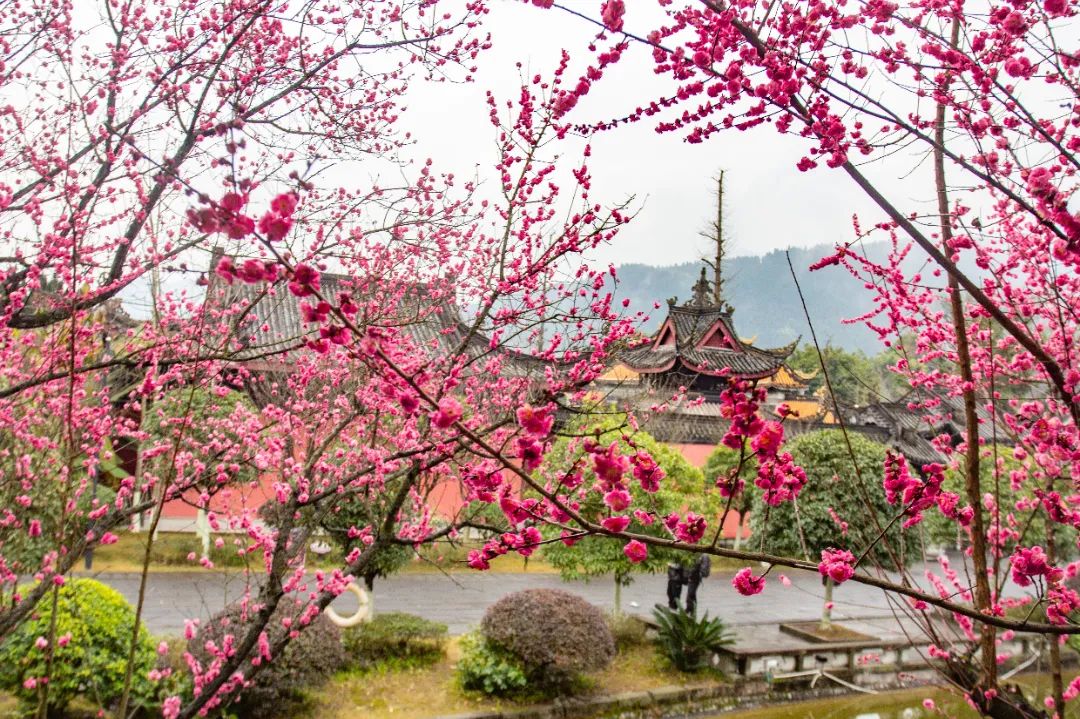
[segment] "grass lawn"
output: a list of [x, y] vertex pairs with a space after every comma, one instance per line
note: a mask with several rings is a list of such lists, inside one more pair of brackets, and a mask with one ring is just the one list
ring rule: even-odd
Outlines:
[[[457, 640], [451, 640], [446, 658], [428, 667], [398, 671], [376, 671], [340, 674], [310, 697], [306, 716], [333, 719], [422, 719], [473, 711], [509, 709], [521, 706], [510, 701], [487, 698], [477, 694], [463, 694], [455, 684], [454, 665], [459, 654]], [[653, 646], [649, 644], [620, 652], [607, 670], [590, 676], [587, 692], [594, 694], [612, 694], [629, 691], [639, 691], [677, 684], [698, 684], [710, 681], [711, 675], [686, 675], [664, 668], [657, 659]]]
[[[161, 533], [151, 547], [151, 571], [157, 572], [202, 570], [198, 558], [201, 552], [201, 545], [195, 535], [187, 533]], [[109, 572], [141, 572], [148, 534], [124, 532], [117, 543], [94, 549], [92, 573]], [[470, 546], [452, 546], [444, 544], [423, 548], [418, 558], [403, 569], [403, 573], [423, 573], [471, 571], [465, 563]], [[263, 571], [261, 555], [239, 553], [247, 544], [242, 535], [220, 535], [225, 544], [221, 549], [211, 546], [210, 558], [217, 570], [241, 570], [249, 568], [259, 572]], [[558, 572], [539, 555], [528, 558], [512, 553], [493, 559], [489, 571], [512, 573], [524, 572], [553, 573]], [[333, 569], [340, 560], [335, 550], [322, 559], [309, 552], [308, 567]], [[722, 558], [713, 558], [713, 571], [741, 568], [746, 563]], [[76, 564], [75, 575], [83, 572], [83, 562]], [[193, 552], [196, 560], [188, 558]]]
[[[455, 684], [454, 665], [459, 655], [457, 639], [451, 639], [446, 658], [426, 667], [400, 670], [381, 669], [340, 673], [318, 690], [313, 690], [305, 703], [303, 711], [289, 716], [307, 719], [421, 719], [480, 710], [510, 709], [528, 705], [484, 697], [480, 694], [462, 693]], [[620, 652], [607, 670], [590, 676], [585, 694], [612, 694], [629, 691], [638, 691], [678, 684], [701, 684], [715, 679], [715, 675], [685, 675], [662, 667], [651, 643]], [[14, 716], [17, 704], [11, 696], [0, 692], [0, 717]]]
[[[201, 553], [201, 545], [195, 535], [186, 533], [160, 533], [151, 548], [151, 571], [197, 571], [203, 569], [198, 559]], [[124, 532], [115, 544], [94, 549], [92, 573], [107, 572], [141, 572], [148, 534]], [[423, 548], [417, 559], [406, 566], [402, 571], [408, 573], [471, 571], [465, 563], [469, 547], [442, 545]], [[211, 545], [210, 557], [215, 569], [263, 571], [261, 554], [240, 554], [240, 550], [248, 545], [243, 535], [221, 535], [225, 545], [219, 549]], [[551, 573], [557, 571], [539, 557], [526, 558], [516, 554], [509, 554], [492, 560], [490, 572], [528, 572]], [[341, 559], [333, 552], [324, 559], [309, 553], [308, 566], [312, 568], [334, 568]], [[75, 574], [82, 573], [84, 565], [80, 562], [76, 565]], [[196, 557], [195, 561], [187, 558], [193, 553]]]

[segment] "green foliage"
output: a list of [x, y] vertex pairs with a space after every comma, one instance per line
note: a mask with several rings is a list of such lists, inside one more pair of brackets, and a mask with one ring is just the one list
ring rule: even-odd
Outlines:
[[391, 612], [376, 615], [371, 621], [346, 629], [343, 633], [343, 643], [351, 661], [365, 668], [391, 661], [395, 666], [420, 666], [436, 662], [444, 656], [447, 639], [447, 625], [402, 612]]
[[[849, 432], [848, 436], [861, 476], [855, 472], [843, 433], [837, 430], [826, 430], [801, 435], [788, 442], [785, 448], [805, 471], [809, 481], [798, 497], [797, 508], [791, 501], [771, 508], [760, 501], [760, 492], [755, 492], [751, 518], [751, 543], [756, 547], [761, 540], [765, 552], [803, 557], [799, 533], [800, 526], [805, 539], [810, 561], [817, 561], [823, 548], [834, 547], [859, 552], [877, 537], [877, 527], [867, 514], [873, 510], [883, 528], [897, 510], [887, 503], [882, 488], [883, 466], [886, 447], [857, 433]], [[899, 547], [901, 538], [899, 522], [886, 535], [892, 546]], [[850, 525], [846, 536], [828, 512], [830, 507]], [[889, 556], [881, 541], [874, 547], [874, 557], [887, 564]], [[864, 496], [872, 503], [869, 509], [864, 503]]]
[[850, 351], [828, 344], [821, 348], [821, 358], [814, 344], [803, 343], [789, 357], [790, 366], [805, 374], [816, 374], [809, 382], [809, 392], [816, 392], [825, 386], [825, 373], [821, 371], [821, 362], [823, 358], [833, 392], [840, 403], [861, 405], [880, 398], [882, 391], [882, 362], [868, 356], [861, 350]]
[[[48, 650], [36, 647], [37, 639], [49, 636], [53, 613], [52, 595], [48, 595], [40, 602], [34, 613], [0, 644], [0, 687], [16, 696], [23, 710], [34, 710], [39, 702], [37, 690], [24, 687], [26, 680], [48, 677], [48, 707], [50, 712], [61, 712], [77, 696], [103, 709], [110, 709], [121, 697], [130, 646], [135, 626], [135, 611], [117, 591], [99, 582], [89, 579], [72, 579], [59, 588], [56, 607], [52, 671], [47, 670]], [[137, 637], [132, 675], [132, 702], [134, 706], [150, 707], [156, 702], [156, 687], [146, 676], [156, 663], [155, 647], [146, 631], [140, 627]], [[70, 638], [62, 647], [60, 638]]]
[[[340, 630], [321, 613], [291, 641], [280, 655], [272, 657], [270, 663], [256, 675], [251, 685], [243, 689], [235, 703], [228, 709], [243, 718], [288, 715], [304, 697], [304, 691], [324, 683], [333, 673], [346, 665], [347, 658], [342, 643]], [[206, 622], [195, 637], [188, 644], [188, 651], [205, 667], [213, 659], [206, 646], [209, 641], [220, 647], [226, 636], [241, 637], [256, 617], [252, 615], [245, 616], [239, 604], [232, 604]], [[283, 599], [265, 628], [270, 644], [277, 642], [286, 631], [282, 621], [287, 617], [292, 618], [294, 628], [299, 626], [299, 609], [295, 603]]]
[[[1010, 480], [1010, 473], [1023, 467], [1023, 463], [1016, 459], [1010, 447], [988, 445], [980, 449], [980, 481], [982, 493], [999, 497], [998, 505], [1001, 509], [1003, 524], [1021, 535], [1016, 545], [1046, 545], [1047, 513], [1041, 506], [1034, 510], [1016, 510], [1017, 501], [1032, 498], [1030, 484], [1019, 491], [1013, 491]], [[959, 542], [962, 547], [969, 544], [967, 533], [953, 520], [932, 509], [925, 512], [923, 522], [909, 533], [921, 531], [926, 543], [931, 546], [954, 547]], [[1055, 546], [1059, 559], [1074, 556], [1077, 543], [1077, 529], [1064, 524], [1055, 524]], [[967, 502], [963, 470], [946, 469], [943, 489], [958, 494], [963, 505]], [[964, 461], [961, 453], [959, 463], [962, 468]]]
[[601, 611], [578, 596], [565, 591], [549, 589], [529, 589], [504, 596], [487, 610], [481, 623], [481, 633], [490, 644], [503, 648], [522, 662], [530, 685], [540, 688], [558, 688], [573, 685], [583, 673], [600, 670], [609, 664], [615, 653], [614, 641]]
[[733, 636], [720, 618], [709, 618], [707, 612], [700, 617], [677, 610], [673, 610], [658, 604], [653, 611], [653, 615], [658, 625], [658, 645], [665, 655], [678, 670], [686, 672], [695, 672], [707, 667], [711, 657], [717, 650], [734, 642]]
[[[88, 523], [86, 516], [89, 511], [105, 504], [113, 504], [117, 493], [103, 485], [98, 485], [95, 490], [88, 486], [75, 502], [75, 512], [62, 512], [65, 502], [57, 492], [57, 486], [42, 483], [34, 485], [29, 492], [32, 499], [33, 517], [41, 521], [41, 534], [32, 538], [27, 531], [6, 531], [0, 534], [0, 553], [10, 568], [21, 574], [31, 574], [39, 569], [45, 555], [56, 548], [58, 535], [62, 534], [74, 540], [85, 534]], [[19, 482], [10, 482], [9, 487], [13, 494], [25, 494]], [[0, 502], [7, 507], [15, 506], [14, 500], [6, 501], [7, 492], [0, 489]]]
[[[739, 452], [724, 445], [718, 445], [707, 458], [702, 472], [706, 483], [711, 486], [720, 476], [726, 476], [739, 465]], [[755, 457], [747, 457], [738, 475], [750, 484], [757, 475], [757, 461]]]
[[647, 628], [646, 624], [638, 617], [623, 613], [606, 613], [605, 618], [617, 649], [622, 651], [643, 645], [647, 642], [646, 632]]
[[[326, 515], [320, 517], [318, 524], [342, 550], [346, 555], [355, 547], [365, 548], [360, 539], [348, 537], [350, 527], [382, 526], [393, 497], [397, 494], [396, 485], [389, 481], [385, 486], [357, 495], [346, 495], [334, 504]], [[370, 590], [375, 578], [388, 576], [406, 566], [415, 553], [410, 546], [398, 544], [389, 544], [378, 549], [365, 569], [363, 576]]]
[[[631, 436], [637, 449], [647, 451], [666, 474], [659, 492], [647, 494], [632, 477], [627, 481], [633, 500], [632, 508], [650, 511], [661, 517], [673, 512], [689, 509], [711, 517], [718, 511], [715, 494], [703, 492], [705, 480], [701, 470], [692, 466], [678, 451], [660, 444], [650, 434], [638, 431]], [[681, 560], [682, 553], [651, 545], [646, 561], [634, 564], [623, 554], [623, 544], [605, 537], [589, 536], [569, 547], [558, 541], [545, 546], [544, 557], [567, 580], [585, 579], [613, 574], [617, 583], [624, 586], [632, 581], [634, 573], [654, 573], [665, 570], [668, 562]], [[635, 452], [623, 438], [626, 415], [614, 414], [601, 416], [585, 416], [569, 424], [548, 454], [543, 471], [549, 476], [562, 474], [585, 453], [577, 436], [593, 436], [602, 446], [618, 440], [622, 452], [629, 454]], [[593, 492], [584, 497], [579, 511], [585, 518], [598, 521], [609, 514], [598, 493]], [[657, 536], [667, 536], [660, 520], [648, 526], [633, 518], [626, 531]], [[560, 536], [557, 528], [548, 526], [541, 529], [547, 539]], [[588, 474], [592, 468], [586, 461], [581, 468]]]
[[478, 632], [462, 636], [460, 644], [462, 655], [456, 666], [457, 677], [463, 689], [478, 691], [495, 696], [503, 696], [522, 691], [527, 687], [528, 683], [522, 663], [509, 652], [489, 643]]

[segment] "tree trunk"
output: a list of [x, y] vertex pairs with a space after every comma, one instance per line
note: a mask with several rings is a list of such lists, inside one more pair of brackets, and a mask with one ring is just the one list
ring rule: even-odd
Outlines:
[[[991, 611], [992, 599], [988, 574], [986, 537], [981, 506], [982, 494], [980, 478], [979, 433], [974, 392], [974, 381], [962, 299], [958, 282], [951, 274], [948, 283], [953, 326], [956, 343], [957, 364], [961, 379], [964, 383], [963, 400], [966, 429], [964, 474], [966, 499], [974, 511], [971, 529], [975, 589], [974, 596], [976, 608], [987, 613]], [[952, 238], [951, 219], [944, 165], [945, 119], [945, 105], [939, 102], [936, 109], [934, 163], [936, 194], [943, 251], [951, 253], [950, 242]], [[985, 691], [997, 689], [996, 632], [992, 626], [984, 624], [980, 629], [981, 665], [980, 688]], [[954, 49], [958, 46], [960, 29], [959, 20], [953, 19], [950, 44]]]
[[[1047, 640], [1049, 644], [1050, 666], [1055, 717], [1063, 718], [1065, 704], [1063, 695], [1064, 689], [1061, 660], [1061, 637], [1054, 635], [1047, 635]], [[1056, 559], [1055, 526], [1048, 517], [1046, 527], [1047, 558], [1050, 564], [1055, 565]]]
[[365, 575], [364, 580], [368, 603], [368, 608], [365, 622], [369, 622], [373, 620], [375, 613], [373, 588], [375, 576], [370, 575]]
[[208, 511], [204, 508], [200, 507], [197, 511], [195, 526], [195, 532], [200, 541], [201, 549], [201, 553], [203, 557], [209, 557], [210, 553], [211, 530], [208, 518]]
[[831, 577], [825, 577], [825, 591], [821, 619], [819, 626], [819, 630], [826, 631], [831, 630], [832, 622], [833, 588], [834, 583]]
[[621, 595], [622, 589], [622, 579], [619, 575], [615, 575], [615, 582], [614, 607], [613, 613], [616, 617], [620, 617], [622, 614]]

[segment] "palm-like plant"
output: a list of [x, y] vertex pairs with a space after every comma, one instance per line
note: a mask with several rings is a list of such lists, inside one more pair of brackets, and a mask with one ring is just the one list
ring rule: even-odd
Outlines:
[[658, 626], [658, 642], [674, 666], [681, 671], [690, 672], [698, 671], [708, 665], [710, 656], [720, 648], [734, 643], [734, 637], [721, 619], [709, 617], [707, 612], [699, 617], [677, 610], [673, 610], [658, 604], [652, 612]]

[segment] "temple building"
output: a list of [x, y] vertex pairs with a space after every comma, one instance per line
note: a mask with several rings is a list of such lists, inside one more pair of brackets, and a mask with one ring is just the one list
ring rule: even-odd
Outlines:
[[[690, 461], [700, 466], [726, 431], [726, 422], [720, 415], [719, 395], [728, 384], [739, 379], [768, 388], [767, 410], [783, 402], [795, 409], [799, 420], [821, 422], [831, 418], [820, 399], [808, 393], [808, 382], [813, 376], [800, 373], [786, 363], [798, 340], [779, 348], [759, 348], [736, 332], [732, 306], [718, 297], [703, 268], [689, 300], [681, 304], [674, 298], [668, 300], [668, 314], [658, 330], [648, 339], [618, 355], [616, 362], [597, 384], [618, 405], [633, 409], [647, 418], [645, 428], [659, 440], [677, 446]], [[675, 394], [682, 394], [681, 400], [661, 412], [650, 412], [651, 406], [664, 403]]]
[[739, 338], [734, 329], [732, 307], [728, 304], [715, 302], [706, 271], [702, 268], [701, 277], [693, 288], [692, 298], [681, 306], [674, 297], [668, 301], [668, 316], [651, 340], [622, 354], [619, 361], [640, 376], [645, 384], [660, 387], [685, 387], [689, 391], [713, 401], [728, 383], [735, 380], [766, 381], [783, 372], [783, 382], [797, 391], [806, 387], [800, 376], [785, 365], [785, 361], [795, 348], [798, 340], [780, 348], [761, 349]]

